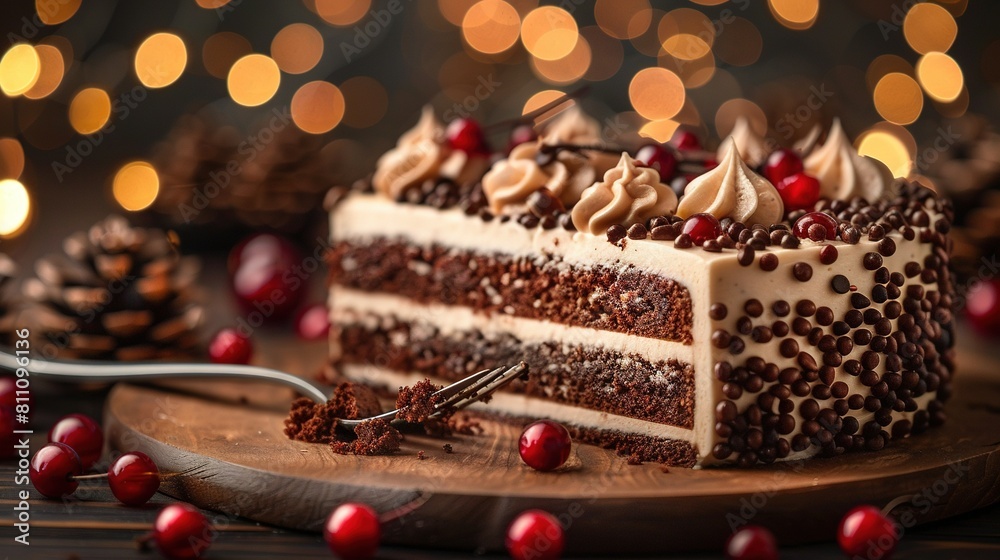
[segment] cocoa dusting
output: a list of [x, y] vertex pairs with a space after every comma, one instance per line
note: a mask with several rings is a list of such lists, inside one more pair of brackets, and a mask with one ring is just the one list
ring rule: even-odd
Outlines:
[[429, 416], [435, 412], [437, 406], [445, 400], [443, 396], [434, 394], [442, 387], [435, 385], [426, 379], [408, 387], [399, 387], [396, 405], [398, 411], [397, 418], [411, 423], [421, 423], [427, 421]]
[[383, 419], [376, 418], [360, 423], [355, 429], [356, 440], [351, 441], [331, 441], [331, 447], [336, 453], [362, 455], [387, 455], [399, 450], [402, 434]]
[[442, 447], [446, 454], [451, 454], [454, 452], [453, 448], [451, 444], [444, 444]]
[[382, 412], [381, 406], [375, 393], [366, 386], [345, 382], [338, 386], [327, 403], [319, 404], [307, 398], [299, 398], [293, 402], [289, 415], [285, 421], [285, 435], [291, 439], [313, 443], [331, 443], [337, 439], [336, 428], [338, 419], [356, 419], [374, 416]]

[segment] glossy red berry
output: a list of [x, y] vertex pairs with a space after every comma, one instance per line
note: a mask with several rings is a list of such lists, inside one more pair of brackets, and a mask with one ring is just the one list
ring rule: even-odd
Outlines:
[[763, 174], [772, 184], [776, 185], [784, 179], [793, 175], [803, 172], [804, 169], [802, 159], [797, 153], [792, 150], [786, 149], [778, 149], [770, 154], [763, 167]]
[[44, 496], [50, 498], [57, 498], [70, 495], [75, 491], [79, 483], [71, 477], [81, 475], [83, 469], [79, 456], [70, 446], [62, 443], [49, 443], [38, 450], [32, 458], [29, 467], [29, 478], [36, 490]]
[[636, 153], [635, 160], [642, 165], [652, 168], [658, 171], [662, 182], [669, 182], [676, 172], [678, 161], [674, 153], [658, 144], [648, 144], [641, 147]]
[[230, 328], [222, 328], [212, 339], [208, 348], [210, 360], [214, 363], [227, 364], [248, 364], [252, 358], [253, 350], [252, 342], [234, 329]]
[[764, 527], [753, 525], [748, 525], [735, 532], [728, 540], [726, 544], [726, 556], [731, 560], [777, 560], [779, 557], [777, 543], [772, 533]]
[[522, 513], [512, 522], [507, 531], [505, 543], [509, 555], [515, 560], [554, 560], [560, 558], [565, 546], [564, 531], [556, 518], [547, 512], [540, 510], [529, 510]]
[[508, 142], [507, 153], [509, 153], [513, 148], [521, 144], [533, 142], [539, 137], [533, 126], [527, 125], [519, 125], [512, 130]]
[[0, 404], [0, 459], [7, 459], [15, 457], [15, 451], [14, 446], [17, 442], [13, 431], [20, 428], [16, 421], [16, 413], [15, 408]]
[[326, 340], [329, 332], [330, 324], [328, 311], [325, 304], [315, 304], [304, 309], [299, 315], [296, 322], [296, 331], [299, 337], [305, 340], [311, 341]]
[[324, 537], [331, 551], [340, 558], [347, 560], [362, 560], [374, 557], [379, 545], [381, 534], [381, 528], [377, 513], [367, 505], [356, 503], [345, 503], [333, 510], [326, 522], [324, 528]]
[[0, 406], [9, 406], [13, 408], [18, 404], [28, 404], [31, 409], [33, 403], [30, 391], [25, 389], [18, 389], [17, 384], [17, 379], [11, 376], [0, 376]]
[[487, 155], [489, 151], [483, 132], [479, 124], [474, 120], [470, 118], [459, 118], [450, 122], [447, 127], [445, 134], [450, 146], [454, 149], [462, 151], [469, 154], [482, 155]]
[[[795, 236], [801, 239], [810, 239], [814, 241], [832, 240], [836, 238], [838, 222], [834, 217], [822, 212], [810, 212], [797, 219], [793, 226], [793, 232]], [[812, 228], [818, 224], [821, 228]]]
[[803, 173], [796, 173], [774, 184], [781, 197], [786, 212], [796, 210], [813, 208], [820, 196], [820, 182], [815, 178]]
[[973, 327], [981, 333], [988, 335], [995, 335], [1000, 334], [1000, 280], [993, 279], [979, 282], [972, 286], [967, 295], [966, 302], [966, 315]]
[[91, 418], [82, 414], [70, 414], [59, 419], [49, 432], [48, 437], [49, 442], [66, 444], [77, 453], [84, 469], [90, 468], [100, 457], [103, 445], [103, 433], [99, 425]]
[[152, 459], [143, 453], [135, 451], [123, 454], [112, 463], [108, 472], [108, 482], [113, 495], [125, 505], [134, 506], [145, 504], [158, 490], [160, 483], [159, 471]]
[[708, 240], [717, 238], [722, 233], [720, 222], [715, 216], [705, 213], [697, 213], [686, 219], [682, 227], [682, 233], [688, 234], [693, 242], [698, 245]]
[[569, 432], [562, 424], [549, 420], [539, 420], [526, 427], [522, 433], [519, 442], [519, 453], [525, 464], [539, 471], [551, 471], [563, 465], [569, 457], [572, 444]]
[[289, 240], [270, 234], [258, 234], [238, 245], [230, 255], [229, 261], [232, 272], [232, 287], [238, 303], [246, 315], [246, 322], [253, 326], [286, 317], [298, 306], [307, 290], [303, 289], [309, 270], [299, 250]]
[[688, 130], [682, 129], [678, 129], [674, 134], [669, 143], [679, 150], [697, 150], [702, 149], [702, 145], [696, 134]]
[[879, 558], [886, 559], [890, 557], [899, 540], [898, 534], [892, 521], [885, 517], [877, 507], [865, 505], [853, 509], [842, 519], [838, 529], [837, 540], [842, 551], [849, 557]]
[[176, 503], [167, 506], [159, 512], [154, 522], [152, 538], [162, 555], [170, 560], [192, 560], [202, 556], [215, 538], [215, 531], [205, 516], [191, 505], [184, 503]]

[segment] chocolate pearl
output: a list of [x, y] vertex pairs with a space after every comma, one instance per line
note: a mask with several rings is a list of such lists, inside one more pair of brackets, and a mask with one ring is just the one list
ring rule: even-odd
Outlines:
[[881, 240], [878, 244], [877, 249], [880, 254], [886, 257], [892, 256], [896, 251], [896, 245], [893, 239], [887, 237]]
[[851, 410], [859, 410], [863, 408], [865, 400], [863, 395], [858, 394], [854, 394], [848, 397], [848, 403]]
[[887, 318], [883, 317], [876, 322], [873, 327], [876, 334], [882, 336], [887, 336], [891, 333], [892, 327], [891, 321]]
[[852, 351], [854, 347], [854, 343], [851, 338], [846, 336], [843, 336], [837, 339], [836, 344], [837, 351], [842, 355], [848, 355]]
[[808, 335], [812, 327], [811, 323], [808, 320], [801, 317], [798, 317], [792, 321], [792, 332], [800, 336], [804, 336]]
[[838, 336], [846, 334], [850, 332], [851, 328], [846, 322], [842, 321], [837, 321], [833, 323], [832, 328], [833, 333]]
[[823, 383], [827, 385], [831, 385], [834, 381], [836, 377], [837, 373], [837, 369], [833, 367], [829, 366], [822, 366], [818, 373], [818, 377]]
[[793, 451], [798, 452], [803, 451], [809, 448], [811, 444], [809, 437], [803, 434], [799, 434], [794, 436], [792, 440], [791, 447]]
[[[529, 230], [538, 226], [540, 221], [538, 217], [532, 214], [523, 214], [518, 218], [517, 222]], [[608, 233], [608, 238], [610, 242], [612, 238], [612, 232], [610, 227]], [[620, 226], [612, 226], [612, 228], [619, 227], [624, 233], [624, 228]], [[617, 235], [617, 229], [616, 231], [614, 235]], [[611, 242], [618, 241], [616, 240]]]
[[723, 385], [722, 393], [729, 399], [735, 400], [739, 399], [743, 395], [743, 390], [741, 386], [732, 382], [728, 382]]
[[843, 358], [839, 353], [833, 352], [829, 352], [824, 354], [823, 359], [823, 363], [828, 366], [837, 367], [841, 365]]
[[899, 272], [892, 272], [890, 275], [890, 280], [891, 284], [897, 287], [901, 287], [905, 282], [905, 278], [903, 274]]
[[722, 247], [717, 239], [710, 239], [703, 242], [702, 249], [708, 252], [712, 252], [717, 253], [722, 251]]
[[710, 306], [709, 314], [712, 319], [717, 320], [722, 320], [726, 318], [728, 312], [727, 308], [725, 304], [719, 303], [715, 303]]
[[860, 329], [855, 331], [853, 335], [853, 339], [856, 345], [863, 346], [867, 345], [871, 342], [872, 338], [872, 334], [870, 330], [866, 329]]
[[612, 243], [616, 243], [626, 237], [628, 233], [626, 229], [622, 225], [616, 224], [609, 227], [607, 231], [607, 237], [608, 241]]
[[890, 301], [885, 305], [884, 310], [884, 314], [886, 318], [891, 319], [895, 319], [899, 317], [902, 312], [902, 306], [899, 302], [895, 301]]
[[813, 356], [806, 352], [800, 352], [797, 359], [797, 362], [802, 369], [807, 370], [813, 371], [817, 370], [817, 362]]
[[847, 312], [844, 317], [847, 324], [852, 328], [857, 328], [863, 324], [863, 313], [855, 309], [852, 309]]
[[554, 229], [558, 224], [558, 219], [553, 215], [546, 215], [540, 219], [540, 224], [543, 229], [548, 230]]
[[673, 229], [670, 225], [659, 225], [651, 228], [651, 238], [654, 240], [672, 240], [676, 238]]
[[722, 422], [729, 422], [735, 419], [738, 413], [736, 405], [731, 401], [726, 400], [718, 403], [716, 407], [716, 420]]
[[847, 383], [839, 381], [831, 385], [830, 388], [831, 395], [835, 398], [840, 399], [847, 397], [849, 390]]
[[864, 409], [870, 412], [874, 412], [882, 408], [881, 401], [877, 397], [873, 396], [869, 396], [865, 398]]
[[746, 436], [748, 448], [755, 450], [759, 449], [763, 443], [763, 433], [758, 429], [755, 428], [748, 431]]
[[822, 430], [822, 426], [818, 422], [814, 420], [808, 420], [803, 423], [802, 430], [804, 436], [811, 437], [815, 437]]
[[729, 438], [733, 433], [733, 428], [730, 423], [716, 422], [715, 426], [715, 430], [716, 434], [723, 438]]
[[920, 274], [922, 269], [919, 263], [911, 261], [904, 265], [904, 272], [907, 278], [912, 278]]
[[800, 415], [806, 420], [813, 420], [819, 415], [820, 408], [817, 402], [812, 399], [805, 399], [799, 406]]
[[796, 423], [794, 417], [789, 414], [783, 414], [778, 417], [778, 422], [776, 428], [777, 433], [784, 435], [788, 435], [794, 431]]
[[772, 312], [777, 316], [782, 317], [787, 316], [790, 311], [790, 306], [787, 301], [781, 300], [775, 301], [772, 306]]
[[882, 256], [878, 253], [874, 252], [867, 252], [863, 258], [862, 263], [865, 269], [873, 271], [883, 266], [883, 260]]
[[819, 307], [816, 311], [816, 321], [819, 325], [824, 326], [828, 326], [832, 324], [834, 319], [834, 315], [832, 310], [828, 307]]
[[759, 265], [762, 270], [767, 271], [772, 271], [776, 269], [779, 263], [778, 258], [775, 254], [771, 253], [766, 253], [760, 257], [759, 261]]
[[878, 366], [880, 362], [880, 358], [878, 353], [874, 351], [865, 351], [862, 355], [860, 360], [863, 367], [868, 370], [874, 370]]
[[767, 364], [764, 370], [759, 376], [766, 382], [773, 382], [777, 380], [779, 376], [779, 369], [777, 365], [773, 364]]
[[937, 274], [936, 270], [932, 269], [925, 269], [921, 272], [920, 277], [921, 281], [926, 284], [934, 284], [937, 280]]
[[733, 453], [732, 448], [728, 444], [724, 443], [719, 443], [714, 446], [712, 452], [714, 457], [719, 460], [725, 460], [729, 458]]
[[558, 221], [560, 227], [567, 231], [575, 231], [576, 229], [575, 224], [573, 224], [571, 215], [567, 213], [559, 216]]
[[846, 243], [850, 245], [856, 245], [860, 240], [861, 232], [855, 227], [851, 226], [845, 228], [841, 234], [841, 239]]
[[869, 308], [864, 311], [863, 315], [865, 324], [869, 325], [873, 325], [879, 321], [882, 317], [881, 313], [877, 309], [873, 308]]
[[884, 284], [888, 283], [890, 278], [890, 274], [887, 268], [882, 267], [876, 270], [873, 277], [876, 283], [880, 284]]
[[766, 362], [761, 358], [757, 356], [748, 357], [745, 363], [747, 369], [751, 372], [755, 374], [762, 374], [766, 366]]
[[847, 294], [850, 290], [851, 284], [849, 280], [846, 276], [837, 274], [831, 280], [831, 286], [834, 291], [839, 294]]
[[831, 335], [823, 335], [816, 345], [823, 353], [835, 351], [837, 343], [837, 338]]
[[740, 265], [745, 267], [750, 266], [753, 262], [755, 258], [755, 250], [749, 246], [745, 246], [740, 248], [737, 254], [737, 261]]
[[877, 383], [879, 380], [878, 374], [870, 369], [866, 369], [858, 376], [859, 382], [865, 386], [870, 387]]
[[856, 292], [850, 295], [851, 305], [856, 309], [863, 309], [869, 307], [871, 304], [871, 300], [867, 297], [860, 293]]
[[901, 294], [900, 288], [894, 284], [890, 284], [886, 286], [886, 292], [888, 300], [894, 300], [899, 298]]
[[881, 352], [885, 350], [887, 346], [887, 338], [884, 336], [874, 336], [871, 341], [869, 345], [870, 349], [876, 352]]
[[750, 299], [745, 303], [744, 310], [750, 317], [756, 318], [761, 316], [763, 312], [763, 305], [759, 300], [755, 299]]
[[728, 347], [731, 340], [729, 333], [724, 330], [719, 329], [713, 332], [711, 339], [713, 344], [716, 348], [723, 349]]
[[627, 231], [627, 235], [629, 239], [638, 240], [645, 239], [648, 234], [648, 230], [643, 224], [637, 223], [629, 227]]
[[685, 249], [693, 247], [693, 243], [689, 235], [685, 233], [679, 235], [675, 238], [674, 243], [675, 248], [681, 249]]
[[732, 370], [732, 366], [727, 362], [717, 362], [714, 366], [714, 370], [715, 378], [720, 381], [729, 381], [731, 378]]
[[752, 340], [759, 343], [764, 343], [769, 342], [772, 338], [772, 330], [765, 326], [758, 326], [753, 328], [750, 334]]
[[878, 241], [884, 238], [885, 234], [885, 229], [881, 225], [877, 224], [870, 227], [868, 237], [869, 241]]
[[793, 339], [785, 339], [780, 343], [779, 347], [779, 351], [782, 356], [786, 358], [792, 358], [798, 355], [799, 351], [799, 346], [797, 342]]
[[788, 233], [782, 230], [775, 230], [770, 233], [769, 237], [771, 244], [777, 245], [781, 243], [784, 238]]
[[670, 225], [669, 219], [665, 216], [657, 216], [649, 220], [648, 226], [651, 230], [656, 227], [662, 226], [666, 226]]
[[525, 201], [529, 211], [539, 218], [559, 212], [565, 212], [565, 208], [560, 199], [553, 194], [549, 189], [544, 187], [531, 193]]
[[789, 328], [787, 323], [783, 321], [775, 321], [772, 325], [771, 329], [774, 335], [780, 338], [781, 337], [787, 336], [789, 332]]
[[744, 389], [752, 393], [757, 393], [761, 391], [763, 387], [764, 381], [758, 376], [753, 376], [748, 379], [744, 385]]
[[823, 385], [817, 385], [812, 388], [812, 396], [819, 400], [827, 400], [831, 398], [832, 394], [831, 388], [825, 384]]
[[729, 345], [729, 352], [734, 355], [738, 355], [742, 353], [745, 348], [745, 344], [741, 338], [737, 337], [733, 337]]
[[910, 298], [918, 300], [922, 300], [924, 297], [924, 290], [923, 286], [914, 284], [907, 287], [906, 293], [908, 298]]
[[825, 241], [827, 237], [827, 232], [826, 227], [818, 223], [814, 223], [807, 228], [807, 236], [811, 241], [818, 242]]
[[888, 292], [885, 286], [880, 285], [876, 285], [872, 290], [872, 300], [876, 303], [880, 304], [885, 302], [889, 299], [888, 296]]
[[793, 277], [800, 282], [806, 282], [811, 279], [813, 273], [812, 268], [809, 264], [801, 262], [793, 264], [792, 271]]
[[819, 259], [821, 263], [825, 265], [829, 265], [835, 263], [838, 257], [838, 252], [837, 248], [831, 245], [824, 245], [820, 250], [819, 255]]
[[[785, 397], [785, 399], [779, 401], [779, 414], [789, 414], [795, 410], [795, 406], [794, 402]], [[790, 392], [788, 394], [790, 397]]]
[[816, 310], [816, 306], [811, 300], [805, 299], [800, 301], [796, 303], [796, 313], [803, 317], [810, 317], [815, 314]]
[[787, 249], [793, 249], [798, 248], [800, 244], [800, 240], [795, 236], [791, 234], [786, 234], [782, 239], [780, 243], [781, 247]]

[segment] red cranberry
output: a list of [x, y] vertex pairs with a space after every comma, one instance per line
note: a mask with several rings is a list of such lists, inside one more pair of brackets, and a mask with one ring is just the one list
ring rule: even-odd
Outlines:
[[554, 560], [559, 558], [564, 550], [565, 542], [563, 529], [555, 517], [542, 510], [529, 510], [522, 513], [512, 522], [507, 531], [505, 542], [508, 553], [515, 560]]
[[184, 503], [176, 503], [166, 506], [156, 517], [152, 533], [152, 538], [162, 555], [172, 560], [190, 560], [198, 558], [207, 550], [215, 536], [215, 532], [208, 520], [203, 514], [191, 505]]
[[146, 503], [158, 490], [160, 483], [159, 471], [153, 460], [143, 453], [135, 451], [123, 454], [112, 463], [108, 472], [108, 482], [113, 495], [123, 504], [131, 506], [138, 506]]
[[568, 458], [571, 450], [571, 438], [567, 429], [559, 423], [549, 420], [540, 420], [531, 424], [524, 429], [519, 441], [519, 452], [522, 459], [528, 466], [540, 471], [551, 471], [563, 465]]
[[779, 559], [777, 543], [772, 533], [764, 527], [753, 525], [748, 525], [735, 532], [728, 540], [726, 544], [726, 556], [731, 560], [775, 560]]
[[812, 208], [819, 199], [820, 193], [820, 182], [815, 178], [803, 173], [796, 173], [774, 184], [782, 199], [786, 212]]
[[374, 557], [379, 545], [381, 533], [381, 528], [377, 513], [371, 508], [366, 505], [358, 503], [345, 503], [333, 510], [326, 522], [324, 528], [324, 537], [331, 551], [340, 558], [347, 560], [362, 560]]
[[539, 137], [533, 126], [527, 125], [519, 125], [512, 130], [509, 138], [507, 150], [508, 153], [516, 146], [526, 143], [534, 142]]
[[232, 268], [232, 286], [238, 302], [247, 316], [247, 322], [254, 326], [266, 322], [286, 317], [298, 306], [307, 290], [302, 288], [309, 273], [304, 267], [304, 261], [300, 251], [288, 240], [269, 234], [258, 234], [240, 244], [231, 254], [229, 261]]
[[836, 219], [825, 213], [819, 212], [810, 212], [797, 219], [793, 226], [793, 232], [795, 236], [801, 239], [811, 239], [815, 241], [822, 241], [823, 239], [812, 239], [809, 232], [810, 228], [815, 224], [821, 225], [825, 232], [825, 239], [830, 240], [836, 239], [838, 223]]
[[[842, 551], [850, 557], [866, 557], [889, 558], [894, 550], [899, 540], [894, 524], [882, 514], [878, 508], [868, 505], [864, 505], [853, 509], [841, 520], [837, 537], [838, 543]], [[871, 557], [872, 552], [877, 555]]]
[[66, 444], [77, 453], [84, 469], [91, 467], [100, 457], [103, 445], [103, 433], [100, 427], [94, 420], [83, 414], [70, 414], [59, 419], [49, 432], [48, 437], [49, 442]]
[[79, 483], [71, 477], [81, 475], [83, 469], [79, 455], [68, 445], [61, 443], [49, 443], [37, 451], [30, 461], [29, 477], [36, 490], [44, 496], [50, 498], [57, 498], [70, 495], [75, 491]]
[[252, 342], [234, 329], [230, 328], [223, 328], [212, 338], [208, 349], [210, 358], [213, 363], [230, 364], [249, 364], [253, 353]]
[[679, 150], [697, 150], [702, 149], [702, 145], [697, 136], [691, 131], [683, 129], [680, 129], [675, 132], [669, 143]]
[[658, 144], [648, 144], [641, 147], [636, 153], [635, 158], [637, 162], [643, 165], [657, 170], [663, 182], [669, 181], [676, 173], [678, 161], [674, 153]]
[[445, 134], [450, 146], [454, 149], [476, 155], [487, 155], [490, 151], [488, 147], [482, 130], [479, 124], [474, 120], [470, 118], [460, 118], [452, 121], [448, 124]]
[[767, 159], [763, 167], [763, 174], [772, 184], [776, 185], [784, 179], [793, 175], [803, 172], [804, 168], [802, 160], [798, 154], [792, 150], [786, 149], [780, 149], [771, 153]]
[[968, 292], [966, 302], [966, 315], [973, 327], [982, 334], [993, 335], [1000, 334], [1000, 280], [993, 279], [981, 281], [973, 286]]
[[[33, 403], [30, 391], [23, 389], [18, 389], [17, 384], [17, 379], [11, 376], [2, 376], [0, 379], [0, 406], [7, 406], [14, 408], [19, 404], [28, 404], [30, 409]], [[20, 395], [17, 394], [20, 390]], [[21, 400], [18, 401], [19, 396]]]
[[14, 408], [0, 404], [0, 459], [8, 459], [16, 457], [14, 446], [17, 442], [14, 431], [24, 426], [16, 423], [16, 413]]
[[312, 341], [325, 340], [328, 336], [330, 325], [329, 318], [329, 314], [325, 304], [315, 304], [304, 309], [300, 314], [296, 322], [296, 330], [299, 337], [305, 340]]
[[711, 239], [716, 239], [721, 233], [721, 226], [719, 221], [715, 216], [705, 213], [698, 213], [689, 217], [683, 224], [681, 233], [688, 234], [691, 239], [696, 245], [700, 245], [705, 241]]

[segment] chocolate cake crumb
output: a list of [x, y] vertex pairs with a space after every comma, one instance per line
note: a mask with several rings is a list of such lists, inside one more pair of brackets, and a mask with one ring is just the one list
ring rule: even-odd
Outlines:
[[640, 457], [637, 453], [633, 453], [628, 456], [627, 460], [627, 464], [632, 465], [641, 465], [642, 461]]
[[331, 443], [337, 439], [336, 428], [339, 419], [356, 419], [374, 416], [382, 412], [381, 406], [375, 393], [366, 386], [345, 382], [338, 386], [327, 403], [319, 404], [306, 397], [297, 399], [293, 402], [288, 416], [285, 421], [285, 435], [291, 439], [313, 443]]
[[444, 397], [435, 394], [441, 387], [434, 384], [425, 379], [409, 387], [399, 387], [396, 406], [399, 412], [397, 418], [410, 423], [421, 423], [426, 421], [430, 415], [434, 413], [437, 406], [444, 401]]
[[387, 455], [399, 450], [402, 434], [390, 425], [385, 419], [374, 418], [359, 424], [355, 429], [356, 440], [350, 441], [342, 441], [336, 440], [331, 443], [331, 448], [338, 453], [370, 456], [375, 455]]
[[447, 443], [442, 445], [442, 447], [445, 452], [445, 453], [450, 454], [454, 453], [454, 451], [452, 445]]
[[417, 456], [418, 460], [424, 460], [426, 459], [425, 452], [421, 450], [422, 451], [418, 451]]

